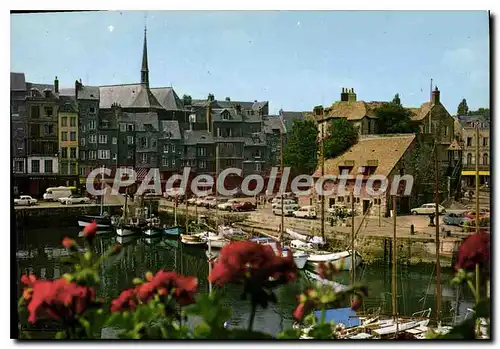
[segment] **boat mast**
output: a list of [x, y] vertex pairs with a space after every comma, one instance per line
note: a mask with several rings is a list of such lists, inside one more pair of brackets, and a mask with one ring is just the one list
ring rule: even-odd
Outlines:
[[354, 186], [351, 195], [351, 207], [352, 213], [351, 234], [351, 283], [352, 285], [355, 281], [355, 251], [354, 247], [355, 239], [355, 219], [354, 192]]
[[[279, 239], [280, 244], [281, 242], [283, 237], [284, 227], [284, 194], [285, 193], [281, 192], [281, 221]], [[283, 147], [283, 133], [281, 130], [280, 135], [280, 163], [281, 181], [283, 180], [284, 164], [284, 159], [283, 152], [284, 154]]]
[[[104, 165], [102, 165], [101, 168], [101, 189], [102, 191], [105, 184], [104, 179]], [[104, 191], [101, 196], [100, 211], [100, 215], [102, 218], [103, 213], [104, 195]], [[104, 190], [106, 189], [105, 187]]]
[[[435, 200], [436, 234], [436, 274], [436, 319], [438, 323], [440, 318], [441, 312], [441, 283], [440, 276], [441, 272], [440, 259], [440, 250], [439, 211], [439, 161], [438, 142], [436, 138], [435, 147]], [[435, 136], [438, 137], [438, 131]], [[432, 105], [431, 107], [430, 113], [432, 110]]]
[[[325, 122], [324, 119], [324, 110], [321, 106], [321, 113], [323, 121], [322, 120], [321, 142], [320, 148], [321, 168], [321, 177], [323, 181], [324, 175], [324, 140], [325, 136], [324, 127]], [[325, 237], [325, 204], [324, 189], [322, 186], [321, 191], [321, 233], [322, 239], [324, 243], [326, 242]], [[322, 185], [324, 185], [324, 182], [322, 182]]]
[[[480, 139], [479, 140], [480, 134], [479, 132], [480, 122], [476, 120], [476, 155], [475, 153], [476, 161], [475, 165], [476, 169], [475, 180], [476, 188], [475, 192], [476, 198], [476, 216], [475, 214], [476, 222], [476, 234], [479, 234], [480, 229], [479, 208], [479, 183], [480, 179], [479, 174], [479, 157], [480, 157], [479, 153]], [[475, 269], [476, 278], [475, 283], [477, 295], [476, 302], [479, 298], [480, 290], [479, 271], [479, 267], [477, 263]]]
[[[216, 143], [216, 152], [215, 156], [216, 168], [216, 172], [215, 193], [215, 208], [216, 212], [215, 219], [215, 228], [218, 234], [218, 224], [219, 218], [218, 213], [219, 215], [218, 208], [218, 186], [219, 166], [219, 143]], [[210, 241], [209, 243], [209, 248], [210, 246]]]
[[393, 195], [392, 198], [393, 220], [393, 230], [392, 253], [392, 310], [393, 316], [396, 322], [396, 337], [398, 332], [397, 305], [397, 246], [396, 235], [397, 227], [396, 222], [397, 218], [396, 201], [396, 195]]

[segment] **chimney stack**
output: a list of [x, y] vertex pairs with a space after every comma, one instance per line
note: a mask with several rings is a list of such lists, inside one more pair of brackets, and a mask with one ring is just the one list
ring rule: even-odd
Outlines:
[[206, 111], [206, 115], [207, 131], [211, 133], [212, 131], [212, 119], [211, 115], [212, 109], [212, 101], [209, 95], [209, 99]]
[[357, 98], [356, 93], [355, 93], [353, 88], [352, 87], [349, 91], [348, 96], [348, 102], [356, 102]]
[[341, 97], [340, 101], [341, 100], [343, 102], [347, 102], [348, 100], [348, 93], [347, 88], [342, 88]]
[[56, 76], [54, 81], [54, 85], [55, 93], [58, 94], [59, 92], [59, 81], [57, 76]]
[[431, 103], [434, 105], [435, 104], [440, 104], [440, 91], [439, 91], [437, 86], [436, 86], [432, 93]]

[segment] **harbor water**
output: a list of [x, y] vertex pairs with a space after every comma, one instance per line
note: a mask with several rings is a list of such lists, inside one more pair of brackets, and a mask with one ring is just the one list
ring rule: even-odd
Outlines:
[[[163, 238], [130, 237], [121, 240], [114, 234], [98, 235], [95, 245], [96, 251], [101, 253], [117, 243], [122, 243], [122, 252], [102, 265], [100, 271], [101, 285], [98, 294], [108, 302], [120, 294], [121, 290], [132, 286], [132, 280], [137, 277], [143, 278], [147, 271], [155, 272], [160, 269], [173, 270], [183, 274], [196, 276], [199, 281], [198, 292], [208, 293], [209, 287], [207, 280], [208, 268], [205, 250], [198, 248], [187, 247], [174, 240]], [[79, 241], [79, 227], [70, 228], [32, 229], [17, 229], [17, 262], [18, 278], [24, 273], [32, 273], [43, 279], [54, 279], [60, 277], [67, 271], [67, 267], [61, 263], [61, 257], [67, 253], [60, 243], [66, 235]], [[421, 265], [413, 266], [399, 265], [397, 274], [398, 284], [398, 312], [402, 315], [410, 315], [415, 312], [429, 308], [435, 309], [435, 289], [436, 281], [434, 265]], [[293, 324], [293, 310], [296, 305], [296, 295], [308, 282], [304, 274], [300, 273], [296, 283], [282, 287], [277, 290], [278, 303], [269, 305], [268, 309], [259, 309], [254, 323], [255, 329], [275, 335]], [[381, 307], [382, 312], [391, 313], [391, 266], [372, 264], [360, 266], [357, 270], [356, 280], [368, 286], [369, 294], [362, 305], [365, 309]], [[453, 274], [452, 269], [443, 269], [441, 273], [442, 305], [442, 319], [448, 319], [463, 316], [468, 308], [472, 306], [471, 297], [465, 288], [450, 285]], [[242, 327], [247, 326], [249, 315], [249, 302], [241, 299], [241, 289], [236, 286], [228, 286], [223, 289], [226, 305], [232, 309], [231, 326]], [[347, 285], [349, 281], [349, 272], [341, 272], [336, 281]]]

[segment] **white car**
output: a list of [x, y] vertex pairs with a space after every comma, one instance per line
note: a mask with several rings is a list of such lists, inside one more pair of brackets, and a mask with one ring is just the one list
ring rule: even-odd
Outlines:
[[[284, 205], [283, 210], [284, 215], [287, 216], [292, 216], [295, 211], [299, 209], [299, 206], [296, 204], [286, 204], [288, 205]], [[272, 211], [274, 215], [282, 215], [282, 213], [281, 206], [278, 207], [273, 209]]]
[[[297, 209], [298, 209], [298, 205], [296, 201], [293, 199], [285, 199], [284, 198], [283, 203], [284, 206], [289, 205], [297, 205]], [[281, 208], [281, 199], [279, 198], [271, 204], [273, 209], [277, 208]]]
[[195, 204], [198, 199], [198, 197], [193, 197], [189, 199], [188, 198], [187, 203], [190, 205], [195, 205]]
[[27, 206], [35, 205], [37, 204], [37, 200], [27, 195], [23, 195], [18, 198], [14, 199], [14, 205], [20, 205], [18, 206], [25, 205], [29, 205]]
[[306, 206], [302, 207], [292, 213], [292, 216], [296, 218], [301, 218], [316, 219], [317, 216], [316, 211], [314, 206]]
[[215, 203], [216, 202], [216, 198], [212, 196], [208, 196], [203, 199], [201, 206], [208, 208], [211, 207], [211, 203]]
[[[421, 205], [423, 206], [417, 208], [411, 209], [411, 213], [414, 215], [422, 214], [424, 215], [428, 215], [436, 212], [436, 207], [435, 203], [428, 203], [428, 204]], [[447, 213], [444, 207], [440, 205], [439, 206], [439, 214]]]
[[86, 197], [75, 195], [71, 195], [68, 197], [58, 199], [60, 200], [58, 201], [62, 204], [70, 205], [71, 204], [86, 204], [90, 202], [90, 199]]
[[210, 201], [208, 205], [209, 205], [210, 208], [215, 208], [217, 205], [217, 207], [221, 204], [225, 203], [229, 200], [226, 198], [218, 198], [215, 200]]
[[239, 200], [235, 199], [229, 199], [228, 201], [217, 205], [217, 206], [219, 210], [230, 211], [232, 208], [233, 204], [239, 202]]

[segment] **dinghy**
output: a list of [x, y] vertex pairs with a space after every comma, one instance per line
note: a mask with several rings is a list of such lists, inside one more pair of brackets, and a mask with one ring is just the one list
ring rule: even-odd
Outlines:
[[[309, 254], [308, 262], [312, 263], [313, 265], [321, 262], [325, 262], [342, 263], [342, 270], [351, 270], [352, 258], [352, 251], [332, 252], [334, 253], [323, 251], [317, 251], [317, 252]], [[355, 259], [355, 267], [357, 267], [362, 263], [362, 259], [359, 253], [355, 252], [354, 261]]]

